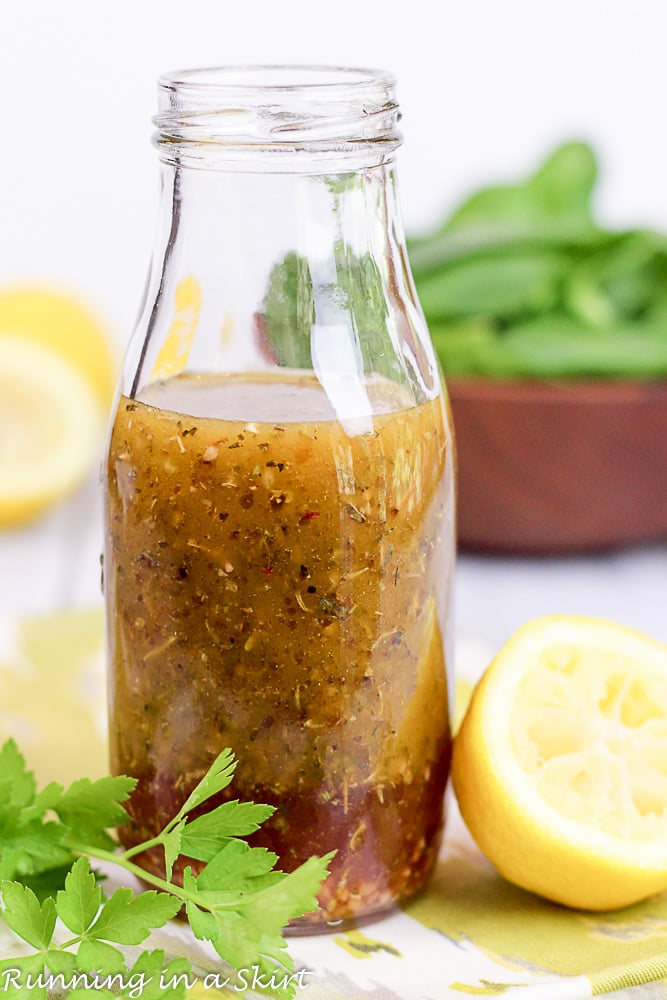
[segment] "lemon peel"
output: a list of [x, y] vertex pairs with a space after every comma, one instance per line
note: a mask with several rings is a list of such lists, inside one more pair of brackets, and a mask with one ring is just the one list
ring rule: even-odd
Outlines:
[[640, 633], [605, 620], [571, 616], [555, 616], [533, 620], [518, 631], [501, 650], [477, 686], [454, 745], [452, 777], [462, 814], [481, 850], [509, 881], [554, 901], [580, 909], [601, 910], [623, 907], [667, 888], [667, 647]]

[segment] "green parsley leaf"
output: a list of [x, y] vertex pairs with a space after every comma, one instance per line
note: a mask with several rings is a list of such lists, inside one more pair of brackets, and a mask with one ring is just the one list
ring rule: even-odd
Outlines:
[[53, 809], [63, 793], [63, 786], [56, 782], [51, 782], [36, 794], [32, 802], [23, 809], [21, 813], [21, 822], [28, 823], [34, 820], [42, 820], [46, 811]]
[[24, 825], [17, 821], [11, 828], [0, 835], [0, 879], [11, 881], [18, 877], [33, 875], [55, 868], [59, 868], [72, 863], [72, 851], [61, 843], [67, 830], [53, 822], [44, 823], [34, 822]]
[[94, 973], [106, 975], [112, 975], [126, 970], [125, 957], [118, 949], [107, 943], [97, 940], [85, 939], [79, 946], [76, 956], [77, 966], [81, 971], [90, 975]]
[[124, 824], [130, 818], [121, 804], [127, 800], [136, 786], [136, 780], [124, 776], [119, 777], [105, 777], [95, 781], [85, 778], [76, 781], [65, 791], [51, 807], [56, 811], [62, 822], [75, 832], [77, 841], [94, 847], [113, 848], [117, 844], [106, 831], [112, 827]]
[[236, 761], [231, 750], [225, 749], [215, 759], [204, 776], [191, 793], [175, 819], [169, 826], [171, 826], [191, 811], [222, 790], [230, 784], [236, 765]]
[[38, 954], [19, 958], [12, 958], [0, 962], [0, 981], [3, 987], [3, 994], [12, 1000], [45, 1000], [47, 993], [44, 987], [34, 986], [29, 989], [27, 985], [27, 976], [36, 977], [44, 973], [44, 958], [42, 954]]
[[236, 800], [232, 800], [188, 823], [183, 833], [181, 845], [182, 853], [189, 857], [209, 862], [231, 838], [245, 837], [256, 831], [275, 811], [275, 807]]
[[[293, 961], [286, 948], [286, 943], [280, 932], [272, 936], [266, 935], [248, 919], [246, 915], [230, 910], [215, 910], [203, 919], [189, 907], [188, 918], [197, 936], [210, 941], [218, 955], [236, 969], [247, 969], [256, 965], [262, 973], [269, 975], [277, 969], [293, 971], [294, 966]], [[291, 997], [295, 991], [290, 991], [286, 995]]]
[[166, 893], [158, 893], [154, 891], [144, 891], [135, 896], [131, 889], [119, 888], [104, 904], [97, 920], [88, 931], [88, 937], [123, 944], [139, 944], [149, 936], [151, 929], [162, 927], [170, 919], [176, 916], [182, 905], [181, 900]]
[[255, 926], [271, 936], [280, 933], [290, 919], [299, 917], [316, 909], [318, 905], [316, 897], [322, 882], [328, 873], [327, 866], [335, 854], [331, 853], [321, 858], [312, 857], [296, 869], [248, 900], [243, 907], [246, 917], [252, 921]]
[[76, 958], [72, 953], [59, 949], [49, 949], [46, 954], [45, 959], [45, 964], [48, 968], [50, 973], [54, 975], [62, 975], [69, 978], [76, 970]]
[[275, 876], [284, 877], [284, 873], [274, 872], [273, 868], [278, 859], [277, 855], [263, 848], [250, 848], [245, 841], [231, 840], [206, 866], [196, 880], [197, 892], [208, 891], [238, 894], [256, 892], [268, 884], [261, 877], [271, 875], [271, 885], [275, 880]]
[[98, 988], [89, 989], [84, 986], [80, 987], [76, 987], [70, 990], [67, 995], [67, 1000], [93, 1000], [116, 1000], [117, 994], [109, 990]]
[[182, 842], [183, 832], [186, 823], [185, 819], [181, 819], [172, 829], [167, 828], [160, 837], [164, 850], [165, 860], [166, 876], [167, 880], [171, 880], [174, 864], [182, 852]]
[[90, 866], [87, 858], [81, 857], [76, 862], [67, 876], [65, 882], [65, 889], [58, 892], [56, 902], [57, 915], [69, 929], [78, 935], [83, 935], [96, 917], [100, 908], [102, 895], [101, 890], [96, 884], [95, 875], [90, 872]]
[[10, 739], [5, 743], [0, 751], [0, 799], [3, 811], [8, 807], [24, 807], [33, 801], [36, 789], [34, 775], [27, 770], [24, 757], [20, 752], [14, 740]]
[[133, 991], [132, 982], [138, 988], [140, 982], [139, 977], [143, 977], [141, 984], [141, 1000], [161, 1000], [165, 997], [175, 1000], [184, 1000], [187, 988], [192, 986], [196, 982], [189, 959], [177, 958], [170, 961], [165, 965], [165, 953], [161, 950], [142, 953], [133, 966], [127, 981], [130, 985], [121, 990], [120, 996], [129, 1000], [137, 1000], [137, 994]]
[[[64, 886], [66, 878], [70, 870], [70, 863], [67, 863], [58, 867], [53, 867], [37, 873], [21, 876], [21, 882], [33, 890], [40, 902], [50, 896], [55, 898], [58, 891]], [[67, 861], [71, 862], [71, 856]]]
[[54, 899], [46, 898], [42, 904], [31, 890], [17, 882], [5, 882], [0, 885], [4, 907], [4, 918], [11, 929], [36, 949], [41, 950], [46, 949], [51, 941], [56, 921], [56, 909]]

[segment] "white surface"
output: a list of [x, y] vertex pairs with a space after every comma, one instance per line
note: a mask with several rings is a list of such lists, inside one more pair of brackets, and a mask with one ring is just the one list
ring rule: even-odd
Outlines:
[[409, 228], [426, 228], [465, 191], [481, 182], [525, 173], [556, 141], [575, 136], [593, 139], [604, 162], [600, 207], [610, 222], [667, 225], [667, 147], [664, 136], [666, 5], [663, 0], [490, 0], [410, 0], [340, 0], [316, 5], [310, 0], [259, 0], [237, 3], [214, 0], [120, 0], [108, 5], [82, 0], [8, 0], [0, 6], [0, 93], [3, 97], [0, 178], [0, 285], [27, 278], [62, 284], [90, 299], [108, 320], [120, 344], [125, 343], [137, 313], [151, 247], [158, 188], [157, 157], [150, 144], [150, 118], [155, 110], [155, 79], [161, 71], [185, 66], [247, 62], [318, 62], [383, 66], [398, 75], [405, 141], [399, 160], [404, 215]]
[[657, 546], [600, 555], [552, 559], [500, 558], [464, 556], [460, 558], [458, 570], [458, 631], [461, 636], [481, 638], [497, 648], [525, 621], [542, 615], [555, 614], [577, 614], [608, 618], [647, 633], [667, 644], [667, 546]]

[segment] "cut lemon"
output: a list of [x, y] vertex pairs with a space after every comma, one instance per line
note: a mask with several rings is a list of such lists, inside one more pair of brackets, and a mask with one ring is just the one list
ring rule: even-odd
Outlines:
[[581, 909], [600, 910], [622, 907], [667, 888], [667, 647], [633, 630], [602, 620], [568, 616], [540, 618], [521, 628], [500, 651], [475, 690], [454, 746], [453, 781], [461, 812], [480, 849], [507, 879], [548, 899]]
[[0, 293], [0, 334], [9, 334], [39, 343], [51, 349], [74, 365], [86, 378], [93, 387], [101, 404], [107, 408], [112, 398], [116, 376], [116, 366], [108, 335], [96, 315], [74, 298], [63, 293], [35, 288], [26, 287], [8, 289]]
[[74, 489], [90, 471], [99, 448], [103, 415], [99, 400], [89, 381], [76, 366], [48, 346], [16, 336], [0, 333], [0, 526], [4, 527], [25, 522]]

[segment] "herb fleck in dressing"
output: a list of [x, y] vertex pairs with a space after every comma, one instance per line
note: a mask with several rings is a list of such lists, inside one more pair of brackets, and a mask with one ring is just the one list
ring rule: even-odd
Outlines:
[[[179, 808], [221, 748], [230, 746], [239, 759], [232, 794], [278, 807], [252, 841], [278, 853], [282, 867], [290, 871], [311, 855], [337, 851], [319, 900], [323, 911], [301, 921], [301, 926], [368, 916], [390, 908], [420, 890], [433, 866], [440, 841], [450, 749], [447, 676], [441, 628], [445, 623], [451, 572], [451, 466], [441, 398], [402, 408], [388, 381], [384, 409], [355, 428], [338, 419], [314, 375], [179, 376], [151, 386], [139, 400], [120, 398], [108, 459], [108, 540], [105, 567], [111, 631], [111, 741], [113, 770], [140, 779], [129, 808], [134, 822], [121, 832], [128, 847], [153, 837]], [[140, 859], [151, 872], [164, 871], [160, 851]], [[373, 390], [382, 397], [382, 381]]]

